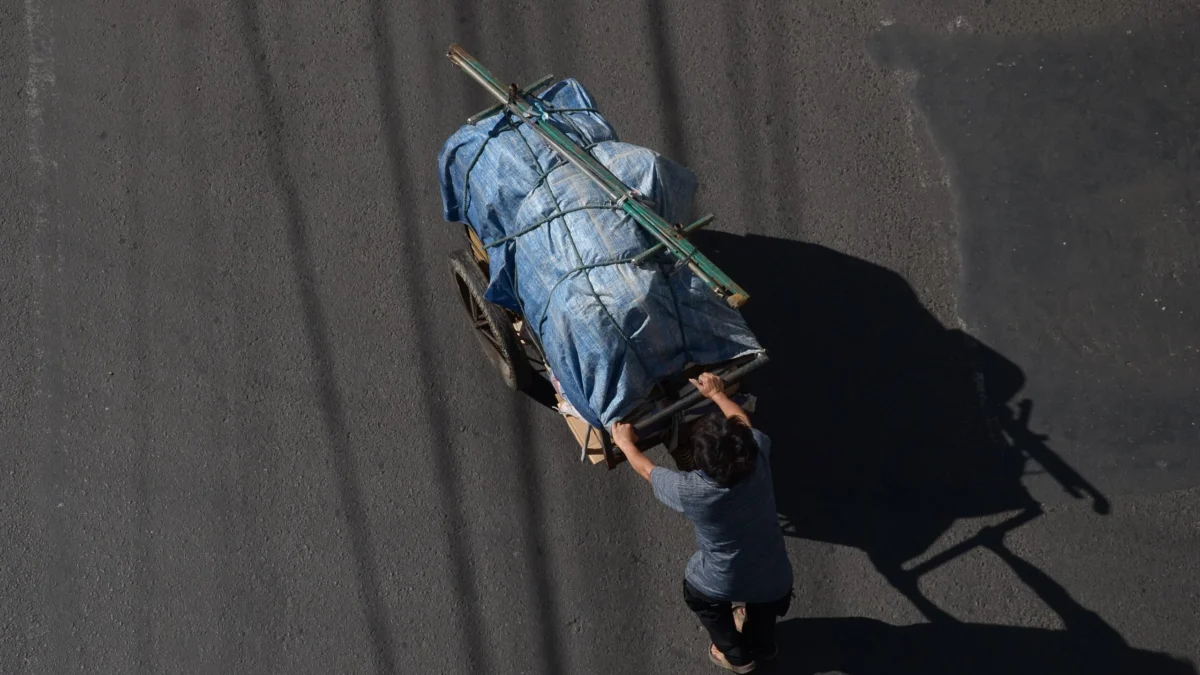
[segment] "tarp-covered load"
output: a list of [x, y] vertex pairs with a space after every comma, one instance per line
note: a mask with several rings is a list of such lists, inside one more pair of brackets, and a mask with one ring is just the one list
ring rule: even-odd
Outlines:
[[[651, 237], [582, 172], [556, 155], [527, 125], [514, 123], [509, 115], [499, 113], [459, 129], [446, 143], [438, 159], [446, 220], [469, 223], [488, 249], [490, 269], [489, 301], [519, 311], [537, 335], [564, 397], [588, 423], [605, 429], [650, 396], [657, 381], [680, 373], [688, 364], [714, 364], [762, 350], [739, 313], [712, 292], [685, 267], [679, 270], [668, 253], [635, 266], [628, 260], [654, 244]], [[596, 112], [592, 99], [578, 82], [564, 79], [543, 93], [540, 105], [556, 126], [587, 150], [669, 222], [683, 222], [688, 217], [697, 182], [692, 172], [647, 149], [620, 142], [611, 126]]]

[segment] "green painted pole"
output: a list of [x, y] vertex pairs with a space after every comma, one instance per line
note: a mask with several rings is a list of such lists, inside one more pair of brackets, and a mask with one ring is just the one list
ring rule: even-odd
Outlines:
[[[683, 228], [679, 232], [680, 235], [685, 237], [694, 231], [704, 227], [711, 223], [714, 218], [714, 214], [707, 214], [696, 221]], [[633, 258], [632, 263], [636, 265], [640, 264], [650, 257], [660, 252], [666, 247], [660, 243], [653, 246], [642, 253]]]
[[[529, 95], [535, 95], [553, 81], [553, 75], [547, 75], [532, 84], [527, 86], [521, 90], [522, 94]], [[468, 118], [467, 124], [474, 124], [481, 120], [506, 108], [504, 104], [497, 104]]]

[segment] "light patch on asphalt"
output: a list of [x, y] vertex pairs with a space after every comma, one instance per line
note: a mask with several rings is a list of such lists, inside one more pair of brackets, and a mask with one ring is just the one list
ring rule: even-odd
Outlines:
[[[916, 168], [916, 176], [918, 184], [923, 190], [933, 187], [950, 187], [949, 175], [936, 151], [930, 152], [924, 148], [917, 132], [918, 117], [914, 102], [915, 97], [914, 89], [919, 79], [918, 71], [910, 69], [893, 70], [891, 74], [904, 101], [903, 108], [905, 132]], [[929, 138], [929, 134], [922, 134], [924, 138]]]
[[[26, 95], [26, 114], [29, 120], [28, 150], [38, 178], [43, 179], [55, 166], [53, 159], [47, 157], [44, 151], [44, 140], [45, 128], [43, 99], [48, 95], [52, 96], [56, 81], [54, 71], [53, 38], [48, 28], [42, 0], [25, 0], [25, 17], [28, 51], [28, 70], [25, 89]], [[45, 199], [39, 199], [38, 217], [45, 219]]]
[[[33, 209], [35, 230], [39, 233], [46, 232], [48, 221], [48, 201], [46, 197], [46, 187], [51, 184], [52, 173], [56, 168], [56, 161], [45, 152], [45, 100], [53, 95], [56, 80], [54, 70], [53, 39], [49, 29], [42, 0], [25, 0], [25, 20], [28, 54], [28, 68], [25, 86], [25, 110], [28, 123], [27, 149], [34, 172]], [[40, 253], [35, 253], [40, 264]]]
[[963, 16], [958, 16], [947, 24], [947, 29], [950, 33], [965, 32], [970, 32], [973, 27], [967, 18]]
[[[1200, 478], [1194, 458], [1197, 378], [1200, 361], [1191, 349], [1196, 331], [1196, 295], [1187, 293], [1200, 269], [1200, 251], [1195, 244], [1196, 111], [1187, 95], [1197, 89], [1195, 22], [1133, 38], [1126, 29], [1062, 36], [985, 37], [962, 33], [957, 19], [947, 26], [954, 36], [936, 36], [896, 25], [880, 31], [870, 43], [871, 53], [905, 85], [913, 100], [902, 108], [907, 123], [910, 109], [919, 112], [944, 167], [953, 170], [952, 192], [958, 224], [962, 275], [958, 312], [972, 334], [1021, 368], [1029, 379], [1019, 396], [1035, 403], [1031, 429], [1066, 462], [1113, 494], [1190, 487]], [[1059, 494], [1053, 482], [1031, 473], [1024, 479], [1039, 500]]]
[[43, 0], [25, 0], [25, 22], [28, 57], [28, 66], [25, 84], [25, 112], [27, 119], [27, 150], [33, 169], [30, 194], [35, 246], [33, 254], [42, 294], [31, 294], [30, 301], [36, 321], [45, 328], [44, 338], [35, 345], [36, 367], [41, 374], [37, 396], [50, 402], [46, 425], [51, 448], [57, 447], [61, 438], [61, 394], [62, 384], [61, 363], [49, 354], [58, 338], [60, 323], [56, 316], [47, 317], [47, 307], [53, 309], [61, 296], [62, 258], [61, 231], [53, 227], [50, 218], [50, 199], [56, 180], [57, 161], [46, 149], [46, 105], [54, 100], [56, 82], [53, 38]]

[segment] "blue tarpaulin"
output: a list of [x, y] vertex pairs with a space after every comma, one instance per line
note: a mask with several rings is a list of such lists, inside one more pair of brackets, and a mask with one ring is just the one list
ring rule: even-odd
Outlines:
[[[650, 247], [655, 241], [580, 170], [559, 158], [535, 132], [503, 112], [459, 129], [445, 144], [438, 158], [445, 219], [470, 224], [487, 248], [490, 264], [488, 300], [521, 313], [538, 337], [566, 399], [591, 425], [606, 428], [647, 398], [658, 381], [681, 372], [688, 364], [714, 364], [762, 349], [740, 315], [667, 253], [635, 266], [627, 260]], [[572, 79], [553, 84], [539, 99], [548, 119], [594, 156], [669, 222], [686, 222], [697, 183], [691, 171], [645, 148], [620, 142], [583, 87]]]

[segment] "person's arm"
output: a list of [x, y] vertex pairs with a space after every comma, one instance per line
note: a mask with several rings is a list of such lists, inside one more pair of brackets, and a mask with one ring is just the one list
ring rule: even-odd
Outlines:
[[703, 395], [713, 401], [727, 418], [737, 418], [748, 427], [752, 426], [747, 414], [741, 407], [725, 394], [723, 380], [713, 373], [705, 372], [696, 379], [689, 380]]
[[651, 481], [651, 471], [657, 466], [639, 450], [636, 444], [637, 436], [632, 424], [617, 422], [612, 426], [611, 433], [614, 442], [626, 457], [631, 467], [647, 481]]

